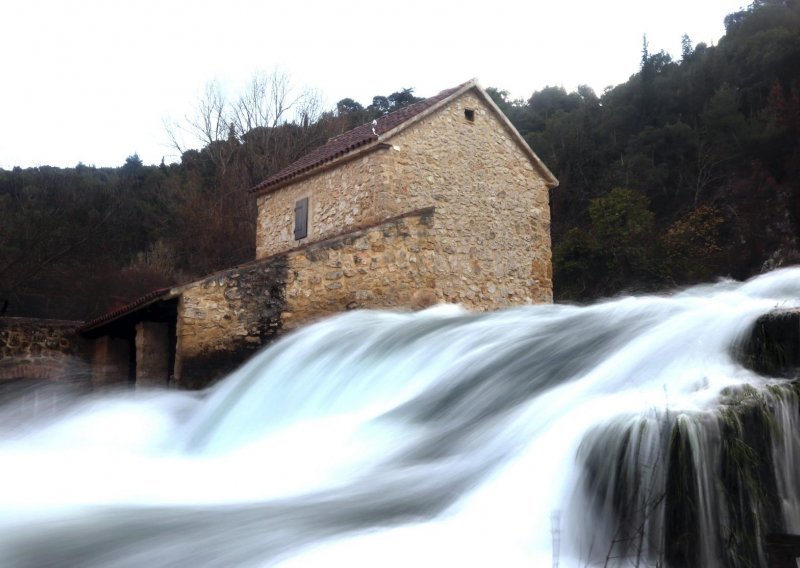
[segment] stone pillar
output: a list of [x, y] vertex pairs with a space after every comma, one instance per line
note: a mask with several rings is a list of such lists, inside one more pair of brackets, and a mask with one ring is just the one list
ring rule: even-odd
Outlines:
[[167, 323], [153, 322], [140, 322], [136, 327], [136, 336], [135, 340], [136, 350], [136, 387], [167, 387], [169, 378], [169, 336]]
[[93, 388], [113, 386], [126, 386], [129, 379], [129, 363], [130, 351], [128, 339], [107, 336], [103, 336], [93, 340], [92, 361], [92, 384]]

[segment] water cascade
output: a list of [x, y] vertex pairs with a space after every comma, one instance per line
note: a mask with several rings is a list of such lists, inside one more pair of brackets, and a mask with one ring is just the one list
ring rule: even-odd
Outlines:
[[742, 347], [758, 317], [776, 308], [800, 304], [800, 269], [776, 271], [744, 283], [726, 282], [692, 288], [669, 296], [624, 297], [590, 306], [528, 306], [492, 313], [471, 314], [453, 306], [439, 306], [419, 313], [353, 312], [329, 319], [284, 337], [205, 393], [155, 392], [82, 399], [56, 415], [24, 422], [0, 408], [0, 566], [12, 568], [183, 566], [501, 566], [505, 567], [664, 566], [766, 566], [765, 535], [800, 531], [800, 388], [794, 381], [761, 376], [740, 362]]

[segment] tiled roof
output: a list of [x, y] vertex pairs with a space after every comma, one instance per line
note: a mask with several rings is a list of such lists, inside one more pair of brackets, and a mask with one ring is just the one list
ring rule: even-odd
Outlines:
[[105, 323], [109, 322], [129, 313], [144, 305], [160, 299], [169, 293], [172, 288], [162, 288], [148, 293], [119, 308], [107, 312], [85, 323], [78, 331], [82, 333], [88, 331]]
[[470, 82], [445, 90], [436, 95], [375, 119], [377, 123], [373, 132], [372, 123], [367, 123], [328, 140], [326, 144], [314, 150], [252, 188], [251, 191], [256, 192], [281, 184], [310, 170], [349, 153], [358, 148], [377, 140], [379, 136], [400, 126], [474, 81]]

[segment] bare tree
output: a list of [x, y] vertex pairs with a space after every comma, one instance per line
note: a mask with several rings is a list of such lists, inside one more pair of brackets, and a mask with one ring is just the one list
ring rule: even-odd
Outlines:
[[[328, 131], [323, 120], [319, 96], [314, 91], [295, 89], [288, 76], [278, 71], [256, 73], [239, 96], [228, 98], [218, 82], [210, 82], [194, 109], [179, 122], [165, 125], [173, 147], [180, 152], [184, 163], [190, 171], [183, 178], [178, 188], [179, 240], [187, 267], [194, 272], [213, 270], [251, 259], [254, 253], [256, 212], [255, 201], [247, 190], [327, 139]], [[188, 149], [200, 146], [199, 150]]]
[[231, 138], [231, 113], [230, 108], [219, 82], [215, 80], [208, 83], [202, 96], [190, 114], [185, 115], [181, 121], [165, 121], [165, 127], [172, 146], [181, 156], [197, 145], [206, 150], [220, 173], [224, 175], [233, 156], [234, 150]]
[[263, 127], [269, 127], [274, 128], [287, 121], [292, 108], [301, 103], [309, 96], [304, 93], [293, 95], [291, 85], [287, 75], [277, 72], [268, 74], [260, 73], [253, 76], [245, 91], [240, 97], [232, 109], [233, 122], [236, 126], [238, 135], [242, 135], [256, 128]]
[[307, 89], [299, 91], [295, 88], [286, 74], [275, 71], [271, 73], [261, 73], [254, 76], [243, 93], [232, 107], [231, 118], [231, 129], [243, 145], [241, 153], [244, 181], [252, 185], [274, 173], [326, 139], [327, 131], [320, 122], [321, 108], [320, 98], [315, 91]]
[[[180, 121], [165, 122], [165, 126], [172, 146], [181, 154], [199, 145], [214, 163], [218, 174], [224, 177], [233, 163], [244, 153], [261, 161], [260, 175], [285, 165], [287, 160], [295, 157], [286, 152], [286, 146], [306, 150], [309, 136], [298, 136], [298, 132], [315, 130], [311, 126], [317, 124], [323, 112], [319, 95], [311, 89], [298, 90], [292, 84], [288, 75], [276, 70], [271, 72], [261, 72], [254, 74], [240, 95], [233, 100], [228, 100], [218, 81], [209, 81], [202, 97], [191, 112]], [[312, 142], [318, 142], [312, 134]]]

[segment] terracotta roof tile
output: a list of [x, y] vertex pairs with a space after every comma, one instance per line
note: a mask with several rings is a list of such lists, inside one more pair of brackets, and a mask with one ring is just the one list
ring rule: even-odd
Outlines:
[[161, 298], [162, 296], [166, 296], [171, 290], [171, 288], [161, 288], [150, 292], [121, 307], [109, 311], [87, 322], [77, 330], [82, 333], [88, 331], [102, 324], [109, 322], [129, 313], [134, 311], [141, 306]]
[[323, 145], [268, 178], [254, 187], [250, 191], [257, 192], [281, 184], [310, 170], [349, 153], [358, 148], [377, 140], [379, 136], [398, 127], [454, 93], [466, 85], [465, 83], [456, 87], [442, 91], [436, 95], [380, 117], [376, 119], [375, 134], [371, 123], [367, 123], [330, 139]]

